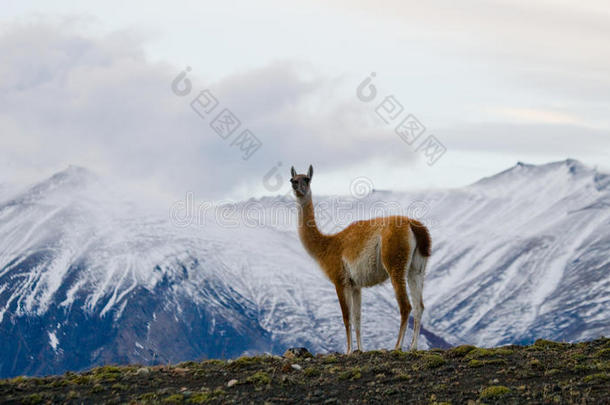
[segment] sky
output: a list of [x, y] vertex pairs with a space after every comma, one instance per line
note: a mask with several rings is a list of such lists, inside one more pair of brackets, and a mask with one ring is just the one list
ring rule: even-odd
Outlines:
[[[200, 198], [235, 199], [289, 193], [288, 175], [292, 164], [303, 174], [311, 163], [314, 167], [313, 193], [346, 195], [355, 182], [364, 178], [376, 189], [400, 190], [462, 186], [521, 162], [538, 163], [574, 158], [610, 173], [610, 4], [606, 1], [306, 1], [213, 2], [207, 1], [152, 2], [148, 1], [2, 1], [0, 18], [0, 183], [28, 184], [72, 165], [83, 166], [139, 192], [173, 198], [191, 192]], [[221, 125], [228, 112], [239, 126], [231, 131]], [[412, 132], [396, 133], [404, 119]]]

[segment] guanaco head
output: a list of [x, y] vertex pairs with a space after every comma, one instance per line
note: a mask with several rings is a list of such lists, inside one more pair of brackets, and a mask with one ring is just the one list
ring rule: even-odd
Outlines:
[[302, 198], [308, 196], [310, 192], [310, 184], [313, 174], [313, 168], [310, 164], [307, 174], [297, 174], [295, 169], [291, 166], [291, 184], [297, 198]]

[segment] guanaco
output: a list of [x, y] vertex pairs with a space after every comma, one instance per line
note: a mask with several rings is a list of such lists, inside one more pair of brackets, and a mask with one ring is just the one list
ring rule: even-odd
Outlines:
[[[403, 216], [392, 216], [356, 221], [335, 235], [323, 234], [316, 225], [310, 185], [313, 177], [313, 168], [310, 164], [307, 174], [298, 174], [292, 166], [291, 171], [291, 182], [298, 204], [298, 230], [300, 239], [305, 249], [316, 261], [335, 287], [343, 317], [347, 340], [347, 354], [352, 352], [351, 326], [355, 329], [358, 350], [362, 350], [360, 327], [361, 305], [361, 289], [379, 284], [390, 279], [395, 292], [401, 319], [395, 350], [401, 349], [410, 311], [413, 309], [414, 327], [411, 350], [416, 350], [424, 307], [422, 293], [426, 267], [431, 248], [431, 239], [427, 228], [419, 221]], [[405, 278], [408, 282], [413, 307], [407, 294]]]

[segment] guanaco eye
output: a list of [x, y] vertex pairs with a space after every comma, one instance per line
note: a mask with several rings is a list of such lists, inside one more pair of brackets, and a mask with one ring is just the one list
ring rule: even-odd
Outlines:
[[310, 178], [304, 178], [304, 180], [307, 184], [308, 183], [310, 182]]

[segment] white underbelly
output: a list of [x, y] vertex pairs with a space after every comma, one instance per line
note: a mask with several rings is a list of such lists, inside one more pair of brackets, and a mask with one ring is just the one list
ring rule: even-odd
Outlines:
[[345, 261], [345, 265], [349, 278], [354, 285], [360, 287], [369, 287], [383, 282], [388, 279], [389, 275], [381, 263], [380, 248], [380, 243], [377, 239], [371, 242], [353, 262]]

